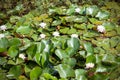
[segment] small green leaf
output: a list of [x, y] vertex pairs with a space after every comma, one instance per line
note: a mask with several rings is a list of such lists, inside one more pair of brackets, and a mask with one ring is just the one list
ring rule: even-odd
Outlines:
[[86, 71], [82, 69], [76, 69], [75, 72], [75, 79], [78, 80], [87, 80], [86, 76], [84, 75], [86, 75]]
[[87, 27], [87, 25], [85, 23], [81, 24], [76, 24], [78, 23], [74, 24], [74, 27], [80, 29], [86, 29]]
[[61, 78], [74, 77], [74, 71], [69, 65], [65, 64], [60, 64], [56, 66], [55, 67], [55, 68], [58, 72], [59, 73]]
[[96, 16], [97, 17], [101, 20], [106, 19], [108, 19], [110, 15], [110, 13], [106, 11], [99, 11]]
[[69, 30], [69, 28], [63, 28], [65, 29], [60, 29], [60, 33], [64, 34], [68, 34], [67, 33]]
[[22, 67], [19, 65], [11, 67], [9, 71], [7, 76], [9, 76], [9, 78], [12, 77], [12, 79], [18, 79], [18, 78], [22, 73]]
[[80, 47], [80, 43], [79, 39], [75, 38], [71, 38], [67, 41], [67, 45], [70, 47], [72, 47], [76, 52]]
[[70, 28], [72, 29], [68, 30], [67, 34], [73, 34], [77, 32], [78, 31], [74, 28]]
[[62, 62], [64, 64], [66, 64], [72, 67], [73, 68], [74, 67], [76, 63], [76, 59], [74, 58], [64, 58]]
[[9, 43], [9, 42], [7, 38], [4, 38], [0, 39], [0, 52], [2, 52], [6, 51], [7, 47], [8, 49]]
[[21, 45], [21, 43], [20, 39], [16, 38], [12, 38], [9, 42], [10, 42], [10, 46], [17, 46], [17, 47]]
[[86, 14], [88, 15], [95, 16], [99, 10], [99, 8], [95, 5], [91, 6], [90, 6], [86, 8]]
[[57, 49], [55, 52], [56, 55], [61, 59], [68, 57], [68, 56], [67, 52], [61, 49]]
[[110, 22], [106, 22], [104, 23], [103, 24], [104, 28], [105, 26], [106, 31], [111, 31], [115, 29], [116, 28], [115, 24], [114, 24]]
[[13, 58], [17, 56], [18, 52], [18, 48], [15, 46], [11, 46], [8, 51], [8, 55]]
[[87, 56], [92, 55], [90, 54], [94, 54], [94, 50], [91, 43], [89, 42], [85, 42], [84, 45], [84, 47], [87, 52]]
[[22, 34], [24, 34], [29, 35], [32, 30], [29, 26], [19, 26], [21, 27], [17, 28], [16, 32]]
[[79, 17], [76, 17], [74, 20], [74, 22], [81, 23], [85, 23], [89, 20], [85, 17], [83, 16]]
[[105, 54], [102, 59], [103, 62], [110, 63], [116, 63], [115, 55], [111, 54]]
[[94, 55], [90, 55], [86, 57], [86, 63], [95, 63], [96, 61], [96, 59]]
[[39, 67], [35, 67], [31, 70], [30, 75], [30, 80], [38, 80], [38, 79], [42, 72], [42, 69]]
[[55, 20], [54, 22], [53, 20], [52, 26], [57, 26], [61, 24], [61, 21], [59, 20]]

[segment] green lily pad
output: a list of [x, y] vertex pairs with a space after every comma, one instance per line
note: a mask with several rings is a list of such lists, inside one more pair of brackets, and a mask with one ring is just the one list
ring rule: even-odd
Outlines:
[[113, 36], [110, 40], [110, 44], [113, 49], [116, 45], [117, 47], [117, 45], [120, 41], [120, 37], [118, 36], [114, 37]]
[[61, 78], [74, 77], [74, 71], [69, 65], [65, 64], [60, 64], [56, 66], [55, 67], [55, 68], [58, 72], [59, 73]]
[[76, 38], [70, 38], [67, 42], [67, 44], [70, 48], [71, 46], [76, 52], [80, 47], [80, 41]]
[[106, 19], [108, 19], [110, 15], [110, 13], [106, 11], [99, 11], [96, 16], [98, 18], [101, 20]]
[[86, 14], [88, 15], [95, 16], [99, 10], [99, 8], [95, 5], [91, 6], [90, 6], [86, 8]]
[[69, 28], [63, 28], [65, 29], [60, 29], [60, 33], [64, 34], [68, 34], [67, 33], [69, 30]]
[[83, 69], [76, 69], [75, 72], [75, 79], [78, 80], [87, 80], [87, 77], [84, 75], [86, 75], [86, 71]]
[[93, 54], [94, 54], [94, 50], [91, 43], [90, 42], [86, 42], [83, 44], [85, 49], [87, 52], [87, 56]]
[[56, 20], [52, 22], [52, 26], [57, 26], [61, 24], [61, 21], [60, 20]]
[[67, 34], [73, 34], [77, 32], [78, 31], [74, 28], [70, 28], [72, 29], [68, 30]]
[[72, 58], [64, 58], [62, 62], [62, 64], [66, 64], [72, 67], [73, 68], [74, 67], [76, 63], [76, 59]]
[[87, 17], [81, 16], [79, 17], [74, 18], [76, 19], [72, 18], [75, 19], [73, 21], [77, 23], [86, 23], [88, 21]]
[[28, 26], [19, 26], [21, 27], [17, 28], [16, 32], [22, 34], [24, 34], [29, 35], [31, 32], [32, 30], [33, 29]]
[[18, 48], [15, 46], [11, 46], [8, 51], [8, 55], [13, 58], [17, 56], [18, 52]]
[[55, 52], [55, 54], [61, 59], [69, 57], [68, 56], [67, 52], [61, 49], [57, 49]]
[[17, 79], [18, 79], [18, 78], [22, 73], [22, 67], [19, 65], [11, 67], [8, 73], [8, 78]]
[[103, 24], [104, 28], [105, 26], [106, 31], [110, 31], [115, 30], [116, 27], [115, 24], [114, 24], [110, 22], [106, 22], [104, 23]]
[[95, 18], [89, 18], [90, 22], [93, 24], [99, 25], [103, 23], [103, 21], [101, 21]]
[[74, 27], [80, 29], [86, 29], [87, 27], [87, 25], [85, 23], [81, 24], [76, 24], [78, 23], [74, 24]]
[[9, 46], [9, 42], [7, 38], [3, 38], [1, 39], [0, 40], [0, 52], [2, 52], [6, 51], [6, 50]]
[[41, 74], [42, 73], [42, 69], [39, 67], [35, 67], [31, 70], [30, 75], [30, 80], [37, 80]]

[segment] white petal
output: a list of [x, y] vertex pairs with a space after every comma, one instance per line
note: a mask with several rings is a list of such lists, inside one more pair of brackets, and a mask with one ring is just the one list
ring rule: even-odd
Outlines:
[[79, 13], [80, 12], [80, 8], [76, 8], [75, 11], [75, 12]]
[[40, 34], [41, 39], [42, 38], [45, 38], [47, 36], [44, 34]]
[[39, 24], [41, 26], [39, 27], [45, 28], [46, 24], [46, 23], [43, 22]]
[[6, 26], [7, 25], [2, 25], [1, 27], [0, 25], [0, 30], [6, 31], [5, 30], [7, 29]]
[[79, 38], [78, 37], [78, 35], [76, 34], [72, 34], [71, 37]]
[[59, 33], [60, 32], [55, 31], [57, 32], [53, 32], [53, 36], [60, 36]]
[[19, 58], [22, 58], [24, 60], [26, 58], [24, 54], [19, 54]]
[[5, 37], [5, 35], [4, 34], [0, 34], [0, 39]]
[[87, 63], [86, 66], [87, 69], [92, 68], [94, 67], [94, 63]]
[[102, 25], [101, 25], [97, 26], [98, 33], [99, 32], [105, 32], [105, 27]]

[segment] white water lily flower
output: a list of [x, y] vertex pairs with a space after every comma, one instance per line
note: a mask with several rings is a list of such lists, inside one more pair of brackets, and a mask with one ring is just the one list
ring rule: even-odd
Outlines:
[[45, 27], [47, 24], [43, 22], [42, 21], [39, 25], [41, 26], [39, 27], [45, 28]]
[[78, 34], [72, 34], [71, 37], [73, 37], [78, 38]]
[[24, 60], [26, 59], [24, 58], [26, 58], [24, 54], [19, 54], [19, 58], [20, 58]]
[[5, 37], [5, 35], [4, 34], [0, 34], [0, 39]]
[[53, 32], [53, 36], [61, 36], [59, 35], [60, 33], [56, 31], [57, 32]]
[[40, 34], [40, 38], [45, 38], [47, 36], [44, 34]]
[[75, 11], [75, 12], [79, 13], [80, 12], [80, 8], [76, 8]]
[[102, 32], [100, 33], [105, 32], [105, 27], [102, 25], [101, 25], [97, 26], [97, 28], [98, 32]]
[[0, 30], [6, 31], [5, 30], [7, 29], [6, 26], [7, 25], [2, 25], [1, 27], [0, 25]]
[[96, 65], [93, 63], [87, 63], [86, 65], [86, 69], [92, 68]]

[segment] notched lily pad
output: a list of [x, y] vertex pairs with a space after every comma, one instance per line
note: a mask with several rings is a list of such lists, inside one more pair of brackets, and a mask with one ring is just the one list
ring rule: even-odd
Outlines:
[[33, 29], [28, 26], [19, 26], [21, 27], [17, 28], [16, 32], [22, 34], [29, 35], [32, 30]]
[[86, 8], [86, 14], [88, 15], [95, 16], [99, 10], [99, 8], [97, 6], [93, 5], [94, 6], [90, 6]]
[[110, 13], [106, 11], [99, 11], [96, 16], [98, 18], [101, 20], [108, 19], [110, 17]]

